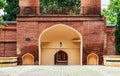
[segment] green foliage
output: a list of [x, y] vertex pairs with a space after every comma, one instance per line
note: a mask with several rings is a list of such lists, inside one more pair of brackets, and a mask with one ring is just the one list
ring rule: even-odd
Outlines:
[[[79, 7], [80, 5], [80, 0], [40, 0], [40, 6], [43, 6], [41, 7], [46, 6], [50, 9], [47, 9], [48, 12], [50, 10], [51, 12], [52, 6], [68, 7], [69, 6], [77, 7], [75, 6]], [[19, 0], [6, 0], [7, 4], [7, 6], [6, 6], [4, 11], [6, 12], [6, 13], [3, 18], [5, 21], [15, 21], [16, 20], [16, 16], [19, 12], [19, 8], [18, 4]], [[72, 10], [68, 13], [75, 14], [76, 12]], [[61, 9], [57, 9], [54, 11], [58, 12], [61, 12]], [[47, 12], [46, 11], [46, 10], [42, 12], [45, 14], [49, 13]]]
[[79, 11], [80, 5], [80, 0], [40, 0], [40, 6], [42, 7], [41, 14], [53, 14], [51, 13], [56, 14], [68, 14], [72, 15], [79, 14], [80, 10]]
[[76, 15], [80, 13], [80, 11], [79, 6], [75, 6], [69, 7], [65, 6], [67, 7], [55, 6], [43, 6], [40, 11], [40, 14], [44, 15], [45, 14], [56, 14], [61, 15], [59, 14], [64, 15]]
[[105, 16], [107, 20], [107, 24], [116, 24], [116, 20], [117, 21], [115, 14], [114, 16], [111, 11], [104, 9], [103, 8], [103, 12], [102, 12], [104, 16]]
[[65, 6], [80, 6], [80, 0], [40, 0], [40, 5], [43, 6], [62, 6], [60, 7]]
[[7, 26], [7, 25], [2, 18], [1, 16], [0, 18], [0, 24], [4, 25], [2, 26]]
[[116, 55], [120, 55], [120, 0], [110, 0], [110, 4], [107, 9], [104, 9], [103, 11], [103, 15], [105, 15], [107, 19], [107, 23], [110, 24], [116, 24], [116, 28], [113, 33], [114, 33], [115, 37], [114, 43], [115, 42]]
[[[4, 0], [0, 0], [0, 10], [4, 8], [6, 5], [5, 1]], [[0, 24], [4, 25], [2, 26], [7, 26], [7, 25], [3, 20], [1, 16], [0, 17]]]
[[116, 28], [113, 33], [114, 33], [115, 37], [114, 44], [115, 42], [116, 55], [120, 55], [120, 0], [110, 0], [110, 4], [107, 9], [104, 9], [102, 13], [104, 14], [102, 15], [105, 15], [107, 19], [107, 23], [110, 24], [116, 24]]
[[117, 21], [115, 33], [114, 32], [115, 38], [115, 43], [116, 55], [120, 55], [120, 12], [118, 13], [117, 14]]
[[0, 9], [3, 9], [6, 5], [6, 4], [4, 0], [0, 0]]
[[16, 16], [19, 12], [19, 8], [18, 3], [19, 0], [6, 0], [7, 4], [7, 6], [5, 8], [4, 12], [6, 13], [3, 18], [5, 21], [15, 21], [16, 20]]
[[73, 9], [71, 9], [69, 13], [70, 15], [74, 15], [79, 14], [80, 10], [79, 11], [80, 6], [74, 6]]
[[103, 9], [102, 14], [103, 12], [103, 14], [107, 19], [107, 23], [110, 24], [116, 24], [117, 22], [117, 15], [120, 11], [120, 0], [110, 0], [110, 4], [107, 9]]

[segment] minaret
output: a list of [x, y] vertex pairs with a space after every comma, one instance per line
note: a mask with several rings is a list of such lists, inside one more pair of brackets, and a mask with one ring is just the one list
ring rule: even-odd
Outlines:
[[81, 15], [101, 15], [101, 0], [81, 0]]
[[39, 0], [19, 0], [20, 14], [21, 15], [39, 15], [40, 13], [40, 8], [39, 10], [40, 6], [39, 8], [40, 4], [39, 6]]

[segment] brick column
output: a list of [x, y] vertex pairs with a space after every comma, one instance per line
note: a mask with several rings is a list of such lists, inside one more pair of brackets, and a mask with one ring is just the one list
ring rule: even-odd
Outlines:
[[39, 15], [40, 14], [40, 10], [39, 7], [40, 9], [39, 0], [19, 0], [20, 14], [21, 15], [30, 15], [28, 14], [32, 15], [30, 14], [35, 15]]
[[84, 15], [101, 15], [101, 0], [81, 0], [81, 14]]

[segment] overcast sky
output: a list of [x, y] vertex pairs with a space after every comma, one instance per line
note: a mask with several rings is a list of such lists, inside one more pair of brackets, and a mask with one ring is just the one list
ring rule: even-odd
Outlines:
[[107, 6], [108, 4], [109, 6], [109, 1], [111, 0], [101, 0], [101, 4], [102, 8], [106, 8]]

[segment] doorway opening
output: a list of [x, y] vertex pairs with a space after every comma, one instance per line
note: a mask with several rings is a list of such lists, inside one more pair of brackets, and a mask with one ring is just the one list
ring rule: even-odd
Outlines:
[[57, 52], [54, 57], [54, 64], [57, 65], [68, 65], [68, 57], [67, 53], [61, 50]]

